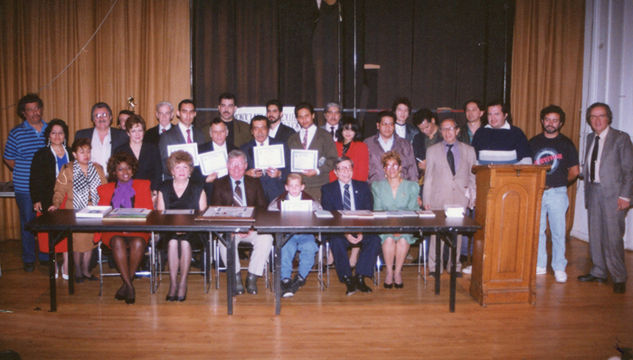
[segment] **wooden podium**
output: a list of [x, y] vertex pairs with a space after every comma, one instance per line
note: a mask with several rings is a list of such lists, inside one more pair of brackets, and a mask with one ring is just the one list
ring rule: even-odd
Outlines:
[[483, 226], [474, 236], [473, 258], [470, 294], [482, 305], [505, 303], [535, 303], [535, 276], [540, 218], [541, 200], [545, 185], [546, 172], [550, 166], [520, 165], [483, 165], [473, 167], [476, 177], [477, 190], [476, 207], [476, 222]]

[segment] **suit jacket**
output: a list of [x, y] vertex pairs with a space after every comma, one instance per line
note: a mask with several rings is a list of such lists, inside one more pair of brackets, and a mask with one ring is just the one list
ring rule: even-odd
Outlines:
[[[29, 189], [31, 196], [32, 203], [41, 202], [42, 204], [42, 208], [46, 209], [52, 205], [52, 201], [56, 179], [56, 161], [50, 147], [46, 146], [35, 153], [31, 164], [30, 181]], [[74, 159], [70, 148], [66, 147], [66, 150], [68, 154], [68, 161], [72, 162]]]
[[[325, 185], [321, 188], [321, 203], [324, 210], [333, 211], [344, 209], [343, 198], [338, 180], [337, 181], [331, 182]], [[356, 210], [373, 210], [373, 200], [371, 190], [367, 182], [362, 181], [352, 180], [352, 188]]]
[[476, 154], [473, 147], [462, 142], [456, 141], [453, 148], [453, 153], [458, 152], [459, 161], [456, 165], [455, 177], [452, 174], [446, 157], [445, 146], [443, 142], [438, 143], [431, 146], [427, 149], [426, 158], [425, 183], [423, 189], [423, 205], [430, 205], [431, 209], [438, 210], [442, 210], [445, 204], [457, 205], [465, 207], [470, 207], [474, 206], [476, 182], [475, 176], [472, 172], [472, 166], [476, 164]]
[[[111, 144], [111, 154], [114, 154], [114, 150], [120, 146], [125, 144], [129, 142], [129, 138], [126, 132], [120, 129], [114, 128], [110, 128]], [[92, 139], [94, 131], [94, 127], [89, 128], [78, 130], [75, 134], [74, 140], [81, 138], [85, 138]]]
[[[200, 166], [196, 166], [192, 175], [192, 179], [200, 183], [205, 184], [203, 185], [207, 198], [207, 204], [211, 204], [211, 195], [213, 191], [213, 186], [214, 182], [208, 183], [206, 181], [206, 176], [203, 175], [201, 171]], [[205, 143], [198, 145], [198, 152], [199, 154], [216, 150], [213, 144], [213, 140]], [[226, 144], [227, 148], [227, 154], [231, 151], [237, 149], [227, 142]]]
[[[284, 192], [284, 188], [285, 180], [289, 172], [290, 166], [290, 159], [288, 147], [285, 143], [276, 141], [269, 137], [269, 145], [283, 145], [284, 149], [285, 162], [286, 166], [278, 169], [282, 172], [280, 178], [272, 178], [265, 174], [260, 179], [266, 195], [267, 201], [270, 202]], [[256, 145], [255, 139], [252, 139], [242, 146], [241, 149], [247, 155], [248, 169], [254, 168], [254, 153], [253, 149]]]
[[272, 139], [279, 142], [286, 143], [287, 143], [288, 139], [291, 135], [296, 133], [296, 131], [292, 128], [281, 123], [280, 122], [276, 135]]
[[[319, 175], [308, 177], [304, 177], [304, 183], [306, 187], [316, 189], [317, 193], [319, 188], [329, 182], [329, 172], [333, 169], [338, 156], [335, 145], [330, 134], [321, 128], [317, 128], [316, 132], [308, 148], [310, 150], [318, 150], [318, 163]], [[303, 149], [299, 131], [288, 138], [288, 149]]]
[[[419, 133], [419, 129], [413, 125], [407, 122], [406, 124], [405, 122], [405, 135], [404, 139], [411, 143], [413, 142], [413, 138]], [[395, 125], [393, 126], [397, 126], [399, 125]]]
[[[144, 142], [141, 146], [136, 173], [134, 175], [134, 179], [145, 179], [151, 181], [151, 190], [158, 190], [159, 187], [162, 181], [162, 168], [159, 150], [155, 144]], [[134, 155], [129, 143], [128, 143], [115, 149], [114, 153], [123, 152]]]
[[143, 141], [149, 143], [153, 144], [158, 147], [160, 138], [159, 129], [159, 125], [157, 125], [147, 130], [144, 135]]
[[232, 125], [233, 135], [230, 130], [227, 138], [227, 142], [231, 144], [237, 148], [239, 148], [250, 140], [252, 137], [249, 124], [239, 120], [235, 119], [232, 121]]
[[[173, 125], [171, 128], [160, 136], [159, 145], [160, 154], [161, 160], [161, 164], [163, 168], [163, 179], [171, 179], [172, 177], [167, 167], [166, 162], [168, 155], [167, 149], [168, 145], [185, 144], [186, 140], [183, 136], [178, 126], [179, 125]], [[205, 139], [203, 135], [199, 130], [192, 126], [193, 132], [193, 138], [192, 140], [198, 144], [204, 143]]]
[[[248, 176], [244, 176], [244, 186], [246, 194], [247, 206], [253, 206], [260, 209], [266, 209], [268, 204], [264, 192], [263, 188], [259, 179], [253, 178]], [[229, 174], [220, 178], [215, 180], [210, 204], [220, 206], [233, 206], [233, 191]]]
[[[600, 180], [600, 184], [603, 191], [610, 198], [624, 197], [633, 200], [633, 145], [628, 134], [610, 127], [604, 143], [600, 159], [600, 167], [599, 172]], [[595, 131], [587, 135], [586, 148], [584, 160], [588, 161], [589, 152], [594, 141], [595, 135]], [[588, 182], [590, 178], [590, 164], [586, 163], [583, 169], [584, 180]], [[590, 202], [586, 200], [592, 195], [590, 186], [585, 185], [585, 207]]]
[[[394, 133], [393, 145], [391, 150], [396, 152], [400, 155], [401, 161], [401, 168], [402, 176], [405, 180], [416, 181], [418, 180], [418, 173], [417, 164], [413, 153], [413, 149], [411, 144]], [[383, 180], [385, 175], [381, 159], [385, 152], [382, 148], [378, 140], [379, 134], [377, 134], [364, 141], [368, 148], [369, 154], [369, 171], [368, 180], [370, 183], [376, 181]]]

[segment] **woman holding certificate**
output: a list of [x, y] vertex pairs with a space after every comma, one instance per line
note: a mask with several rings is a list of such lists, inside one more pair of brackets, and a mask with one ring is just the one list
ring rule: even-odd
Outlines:
[[[360, 129], [354, 118], [348, 117], [344, 117], [341, 122], [336, 134], [336, 138], [340, 139], [335, 143], [337, 151], [339, 157], [344, 155], [348, 157], [352, 160], [354, 165], [353, 180], [363, 181], [367, 181], [368, 177], [368, 165], [369, 157], [367, 145], [362, 141]], [[330, 173], [329, 178], [330, 182], [337, 180], [337, 178], [333, 169]]]
[[[138, 208], [153, 209], [153, 205], [149, 181], [142, 179], [133, 179], [138, 164], [134, 156], [125, 152], [114, 153], [108, 162], [109, 182], [98, 187], [99, 205], [110, 205], [114, 208]], [[142, 260], [149, 237], [149, 233], [96, 233], [95, 241], [101, 240], [103, 244], [111, 248], [114, 260], [119, 271], [123, 283], [115, 295], [115, 299], [124, 300], [128, 304], [133, 304], [135, 300], [135, 290], [132, 284], [135, 274]], [[133, 117], [128, 118], [129, 122]]]
[[[167, 167], [173, 179], [167, 180], [161, 184], [158, 194], [157, 210], [180, 209], [187, 209], [203, 211], [207, 208], [207, 199], [203, 189], [203, 184], [190, 179], [194, 169], [193, 160], [190, 154], [184, 151], [174, 151], [167, 160]], [[192, 246], [201, 246], [203, 240], [198, 233], [167, 233], [162, 235], [162, 240], [167, 241], [168, 251], [168, 260], [170, 275], [170, 286], [166, 301], [185, 301], [187, 289], [187, 279], [192, 257]], [[180, 270], [181, 280], [177, 282], [178, 269]]]
[[[385, 173], [386, 179], [372, 183], [371, 187], [374, 200], [374, 211], [402, 210], [419, 210], [418, 199], [419, 189], [419, 185], [415, 182], [403, 179], [401, 172], [401, 160], [399, 154], [393, 151], [389, 151], [382, 156], [382, 163]], [[382, 248], [385, 264], [386, 274], [384, 283], [384, 287], [388, 289], [393, 287], [402, 288], [403, 284], [401, 271], [411, 243], [415, 243], [415, 238], [410, 234], [381, 234]], [[395, 270], [393, 270], [394, 261], [395, 259]]]

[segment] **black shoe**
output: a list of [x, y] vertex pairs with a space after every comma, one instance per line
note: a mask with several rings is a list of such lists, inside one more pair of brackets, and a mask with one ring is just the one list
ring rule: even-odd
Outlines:
[[402, 283], [395, 283], [393, 284], [396, 289], [400, 289], [404, 287], [404, 284]]
[[91, 276], [83, 276], [84, 279], [90, 281], [97, 281], [98, 279], [99, 278], [94, 275], [89, 275]]
[[595, 282], [604, 283], [607, 281], [606, 279], [593, 276], [591, 273], [589, 273], [584, 275], [578, 276], [578, 280], [582, 282]]
[[80, 283], [84, 282], [84, 279], [86, 279], [82, 276], [79, 276], [75, 277], [75, 283]]
[[365, 293], [372, 292], [372, 289], [366, 285], [364, 281], [364, 277], [361, 275], [356, 275], [355, 279], [356, 281], [356, 289], [360, 291]]
[[34, 263], [24, 263], [23, 268], [25, 272], [33, 272], [34, 270]]
[[625, 282], [615, 282], [613, 288], [614, 293], [623, 294], [625, 293], [626, 289]]
[[246, 291], [250, 294], [256, 295], [258, 290], [257, 289], [257, 282], [258, 276], [255, 275], [249, 272], [247, 276], [246, 283]]
[[126, 292], [127, 288], [125, 284], [123, 284], [115, 294], [114, 298], [117, 300], [125, 300], [126, 296]]
[[185, 296], [179, 297], [176, 299], [180, 302], [184, 302], [186, 299], [186, 294]]
[[389, 289], [393, 288], [393, 283], [389, 284], [388, 285], [385, 281], [385, 283], [383, 283], [383, 285], [385, 289]]
[[125, 297], [125, 303], [128, 304], [134, 304], [135, 302], [135, 293], [134, 288], [130, 288], [132, 289], [128, 289], [127, 293]]
[[234, 291], [235, 295], [240, 295], [244, 293], [244, 287], [242, 282], [241, 273], [236, 273], [236, 274]]
[[292, 290], [292, 282], [290, 278], [285, 278], [281, 280], [281, 293], [283, 298], [291, 297], [295, 294]]
[[306, 281], [306, 279], [300, 275], [298, 274], [296, 274], [291, 285], [297, 289], [305, 285]]
[[166, 301], [171, 302], [175, 301], [177, 300], [177, 296], [174, 295], [174, 296], [167, 295], [166, 297]]
[[347, 296], [354, 294], [356, 290], [355, 281], [351, 278], [347, 276], [346, 275], [343, 279], [344, 284], [345, 282], [346, 288], [346, 295], [349, 295]]

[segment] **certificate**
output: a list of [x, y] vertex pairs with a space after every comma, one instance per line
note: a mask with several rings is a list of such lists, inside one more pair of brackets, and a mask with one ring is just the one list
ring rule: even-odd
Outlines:
[[306, 170], [316, 170], [317, 168], [318, 150], [311, 150], [291, 149], [291, 172], [298, 172], [300, 173]]
[[281, 143], [276, 145], [262, 146], [257, 146], [253, 147], [254, 159], [254, 167], [257, 169], [280, 168], [284, 168], [285, 166], [284, 146]]
[[212, 173], [217, 173], [218, 178], [224, 176], [228, 174], [227, 165], [227, 160], [225, 152], [221, 150], [212, 151], [203, 153], [198, 156], [199, 157], [200, 167], [202, 174], [206, 176]]
[[194, 164], [194, 166], [198, 166], [199, 165], [198, 156], [198, 148], [197, 143], [192, 143], [186, 144], [167, 145], [167, 153], [169, 157], [173, 152], [182, 150], [188, 153], [192, 156]]
[[281, 212], [312, 212], [312, 200], [285, 200], [281, 202]]

